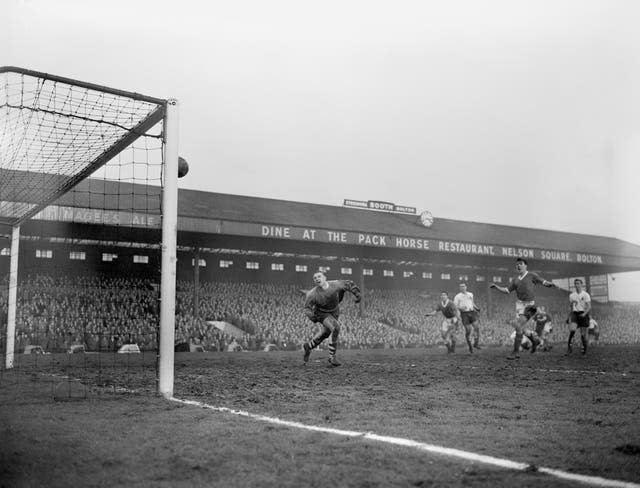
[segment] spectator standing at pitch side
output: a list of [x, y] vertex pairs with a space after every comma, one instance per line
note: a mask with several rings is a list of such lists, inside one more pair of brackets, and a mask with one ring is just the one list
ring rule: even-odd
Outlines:
[[303, 359], [306, 364], [312, 350], [330, 336], [328, 365], [335, 367], [341, 364], [335, 359], [340, 326], [338, 319], [340, 311], [339, 306], [347, 290], [355, 296], [355, 302], [359, 303], [361, 299], [361, 292], [352, 280], [328, 280], [323, 272], [318, 272], [313, 275], [313, 280], [316, 286], [307, 292], [304, 306], [306, 315], [311, 321], [322, 325], [322, 330], [310, 341], [303, 345], [304, 353]]
[[[460, 291], [459, 293], [455, 295], [453, 302], [460, 312], [461, 320], [465, 330], [465, 337], [468, 347], [470, 353], [473, 353], [473, 348], [480, 349], [479, 342], [479, 333], [478, 314], [479, 308], [475, 305], [473, 293], [467, 291], [467, 287], [466, 283], [460, 283], [459, 287]], [[472, 345], [471, 338], [471, 333], [473, 330], [474, 340]]]
[[582, 353], [586, 355], [588, 343], [588, 339], [587, 335], [590, 322], [589, 312], [591, 308], [591, 301], [590, 296], [583, 288], [583, 281], [578, 278], [574, 280], [575, 291], [569, 295], [569, 299], [571, 310], [568, 321], [570, 329], [567, 347], [567, 354], [572, 353], [572, 342], [577, 328], [581, 329], [580, 330], [582, 346]]
[[512, 354], [506, 358], [510, 360], [519, 359], [519, 353], [523, 335], [526, 335], [532, 342], [531, 352], [534, 352], [539, 344], [539, 340], [535, 332], [525, 328], [528, 321], [537, 311], [535, 300], [534, 289], [535, 285], [542, 285], [546, 287], [556, 287], [553, 283], [543, 279], [538, 274], [528, 271], [528, 262], [523, 258], [516, 259], [516, 268], [518, 275], [512, 279], [507, 287], [503, 287], [491, 282], [490, 287], [496, 289], [502, 293], [507, 294], [516, 291], [516, 312], [515, 335]]
[[445, 319], [442, 323], [441, 330], [441, 335], [447, 349], [447, 354], [455, 353], [457, 327], [461, 320], [460, 312], [455, 305], [454, 302], [449, 299], [448, 293], [443, 291], [441, 294], [441, 299], [432, 312], [425, 314], [428, 317], [433, 316], [440, 311], [443, 315]]

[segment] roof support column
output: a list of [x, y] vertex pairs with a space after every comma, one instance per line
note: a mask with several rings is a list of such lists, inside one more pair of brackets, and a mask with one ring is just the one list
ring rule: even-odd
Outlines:
[[364, 267], [362, 261], [358, 260], [358, 272], [360, 276], [360, 280], [361, 300], [359, 304], [359, 317], [365, 317], [365, 284]]
[[194, 262], [193, 269], [193, 281], [194, 285], [193, 300], [193, 314], [196, 319], [200, 319], [199, 307], [199, 303], [200, 287], [199, 282], [200, 267], [199, 263], [200, 259], [200, 249], [197, 245], [195, 248], [194, 246], [193, 258]]

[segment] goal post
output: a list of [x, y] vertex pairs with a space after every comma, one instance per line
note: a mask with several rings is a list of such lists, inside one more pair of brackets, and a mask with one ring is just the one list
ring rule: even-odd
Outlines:
[[[47, 309], [47, 303], [28, 304], [38, 311], [21, 311], [17, 308], [30, 297], [19, 295], [20, 282], [27, 280], [21, 242], [54, 243], [66, 252], [72, 245], [83, 244], [99, 257], [100, 249], [110, 245], [113, 249], [144, 248], [160, 250], [160, 310], [156, 312], [159, 325], [156, 330], [153, 349], [156, 356], [156, 390], [167, 398], [173, 395], [173, 374], [176, 274], [178, 148], [178, 102], [173, 99], [167, 100], [17, 67], [0, 67], [0, 229], [12, 229], [1, 232], [5, 242], [10, 239], [8, 272], [9, 280], [6, 296], [6, 328], [3, 332], [5, 345], [3, 366], [7, 370], [13, 370], [17, 358], [16, 340], [33, 341], [45, 330], [54, 350], [58, 351], [76, 335], [84, 338], [96, 332], [82, 323], [83, 317], [64, 317], [64, 312]], [[114, 347], [126, 332], [129, 338], [139, 332], [140, 326], [124, 331], [114, 319], [114, 333], [104, 317], [101, 326], [92, 325], [100, 336], [99, 352], [103, 347], [102, 335], [109, 334]], [[161, 242], [135, 242], [141, 236], [157, 229]], [[34, 274], [47, 269], [30, 257], [26, 262]], [[127, 227], [120, 237], [97, 229]], [[53, 259], [63, 274], [67, 265], [61, 259]], [[43, 229], [38, 236], [33, 229], [35, 222]], [[69, 332], [59, 330], [69, 323], [73, 324]], [[65, 282], [73, 284], [73, 277], [64, 276]], [[26, 226], [30, 229], [25, 236], [21, 230]], [[43, 251], [45, 258], [52, 258], [48, 251]], [[96, 200], [104, 206], [96, 210]], [[73, 235], [76, 230], [82, 231], [82, 236]]]
[[162, 200], [164, 215], [162, 223], [162, 243], [161, 272], [159, 359], [158, 392], [168, 398], [173, 397], [174, 373], [174, 334], [176, 282], [177, 247], [178, 169], [178, 105], [177, 100], [171, 99], [167, 101], [164, 127], [165, 133], [164, 155], [165, 174], [164, 187]]
[[19, 244], [20, 228], [18, 224], [12, 227], [10, 254], [9, 289], [8, 296], [8, 311], [7, 322], [5, 367], [8, 369], [13, 368], [14, 361], [15, 327], [17, 296], [17, 284], [18, 262]]

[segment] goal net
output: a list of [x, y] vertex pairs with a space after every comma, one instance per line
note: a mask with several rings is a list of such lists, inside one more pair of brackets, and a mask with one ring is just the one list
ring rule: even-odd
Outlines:
[[171, 396], [173, 385], [173, 320], [175, 305], [175, 251], [177, 208], [177, 105], [175, 100], [165, 100], [14, 67], [0, 68], [0, 277], [0, 349], [4, 355], [0, 371], [0, 401], [29, 396], [63, 398], [152, 390]]

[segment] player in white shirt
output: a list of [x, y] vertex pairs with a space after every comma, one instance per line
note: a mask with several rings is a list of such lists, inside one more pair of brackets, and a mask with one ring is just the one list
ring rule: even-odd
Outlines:
[[591, 300], [590, 296], [583, 288], [583, 281], [577, 277], [574, 281], [575, 291], [570, 294], [569, 301], [571, 309], [568, 321], [570, 328], [568, 341], [567, 354], [572, 353], [572, 341], [576, 331], [576, 327], [580, 329], [581, 340], [582, 344], [582, 353], [586, 355], [588, 343], [588, 330], [590, 322], [589, 313], [591, 309]]
[[[465, 337], [470, 353], [473, 353], [474, 348], [480, 349], [479, 342], [479, 333], [478, 314], [479, 308], [475, 304], [473, 294], [467, 290], [467, 285], [461, 282], [459, 286], [460, 292], [454, 296], [454, 303], [460, 312], [462, 323], [465, 329]], [[473, 330], [474, 340], [472, 345], [471, 338], [471, 333]]]

